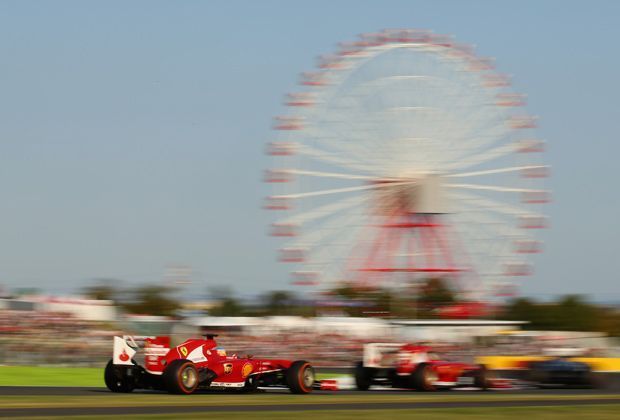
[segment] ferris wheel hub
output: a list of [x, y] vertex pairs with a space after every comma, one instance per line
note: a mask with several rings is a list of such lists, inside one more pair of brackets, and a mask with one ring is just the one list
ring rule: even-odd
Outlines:
[[436, 173], [419, 173], [406, 177], [374, 181], [379, 185], [375, 193], [375, 213], [388, 216], [398, 213], [413, 214], [444, 214], [448, 213], [448, 200], [444, 190], [444, 178], [440, 175]]

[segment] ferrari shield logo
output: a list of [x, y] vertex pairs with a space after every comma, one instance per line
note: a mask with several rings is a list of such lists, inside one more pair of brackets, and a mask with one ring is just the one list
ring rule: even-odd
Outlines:
[[233, 368], [233, 364], [231, 363], [225, 363], [224, 366], [224, 372], [225, 374], [229, 374], [232, 373]]

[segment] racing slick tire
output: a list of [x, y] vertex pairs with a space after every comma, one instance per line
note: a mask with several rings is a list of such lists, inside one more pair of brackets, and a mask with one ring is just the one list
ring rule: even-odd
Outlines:
[[480, 365], [479, 370], [475, 372], [473, 386], [478, 388], [482, 391], [486, 391], [490, 388], [491, 384], [491, 375], [488, 369], [484, 365]]
[[411, 381], [411, 388], [412, 388], [418, 391], [422, 391], [427, 392], [436, 391], [437, 389], [433, 382], [437, 381], [437, 373], [433, 370], [432, 366], [426, 363], [420, 363], [411, 375], [410, 379]]
[[362, 361], [356, 363], [354, 370], [354, 377], [357, 390], [363, 391], [367, 391], [371, 386], [373, 377], [372, 370], [368, 368], [365, 368]]
[[185, 359], [178, 359], [170, 363], [165, 370], [163, 374], [163, 382], [165, 387], [168, 392], [176, 394], [191, 394], [196, 390], [199, 384], [199, 378], [198, 371], [193, 362]]
[[126, 372], [124, 368], [120, 368], [114, 365], [112, 358], [107, 364], [104, 371], [104, 381], [108, 389], [113, 392], [122, 393], [128, 393], [133, 391], [135, 387], [133, 382], [134, 381], [127, 377]]
[[308, 361], [299, 360], [301, 361], [294, 361], [287, 370], [285, 376], [286, 382], [291, 392], [295, 394], [306, 394], [311, 392], [315, 381], [315, 373], [313, 368]]

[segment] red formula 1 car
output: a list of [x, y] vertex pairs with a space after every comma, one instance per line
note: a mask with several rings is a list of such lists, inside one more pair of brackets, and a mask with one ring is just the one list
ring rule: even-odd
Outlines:
[[[364, 360], [357, 363], [354, 369], [355, 382], [358, 390], [368, 390], [371, 385], [381, 385], [425, 391], [431, 391], [461, 387], [474, 387], [485, 390], [491, 387], [495, 387], [494, 380], [490, 378], [487, 370], [481, 365], [443, 361], [428, 347], [409, 344], [377, 343], [371, 343], [364, 346]], [[504, 385], [497, 384], [499, 388]]]
[[313, 367], [305, 361], [255, 359], [250, 356], [240, 357], [234, 355], [228, 356], [223, 348], [217, 346], [214, 335], [208, 335], [203, 339], [190, 339], [171, 349], [169, 337], [134, 337], [130, 336], [114, 337], [114, 346], [113, 357], [106, 366], [104, 376], [106, 385], [112, 392], [130, 392], [135, 389], [157, 389], [179, 394], [191, 394], [199, 388], [218, 389], [234, 389], [242, 391], [254, 391], [260, 386], [287, 386], [292, 393], [302, 394], [311, 392], [314, 385], [315, 375]]

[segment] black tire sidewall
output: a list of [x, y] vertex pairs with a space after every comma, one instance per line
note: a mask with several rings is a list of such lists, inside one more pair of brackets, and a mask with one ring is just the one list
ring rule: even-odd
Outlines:
[[367, 391], [372, 383], [372, 377], [371, 373], [368, 368], [365, 368], [362, 361], [360, 361], [355, 365], [354, 370], [354, 377], [357, 389], [361, 391]]
[[314, 371], [313, 367], [311, 366], [309, 362], [302, 360], [294, 361], [287, 370], [285, 376], [287, 385], [292, 393], [299, 394], [304, 394], [312, 392], [312, 384], [310, 387], [306, 387], [302, 380], [302, 376], [303, 372], [307, 369], [311, 369]]
[[474, 382], [474, 386], [478, 388], [483, 391], [488, 390], [489, 386], [489, 372], [485, 365], [480, 365], [479, 370], [475, 373]]
[[435, 391], [435, 387], [426, 385], [426, 374], [427, 370], [431, 368], [429, 364], [425, 363], [421, 363], [415, 369], [411, 376], [411, 387], [418, 391], [422, 391], [426, 392]]
[[198, 373], [194, 363], [186, 359], [177, 359], [170, 363], [163, 373], [163, 382], [167, 391], [171, 393], [180, 394], [191, 394], [198, 388], [198, 379], [194, 387], [190, 388], [186, 388], [182, 383], [180, 377], [181, 371], [190, 365], [196, 371], [196, 375], [198, 378]]

